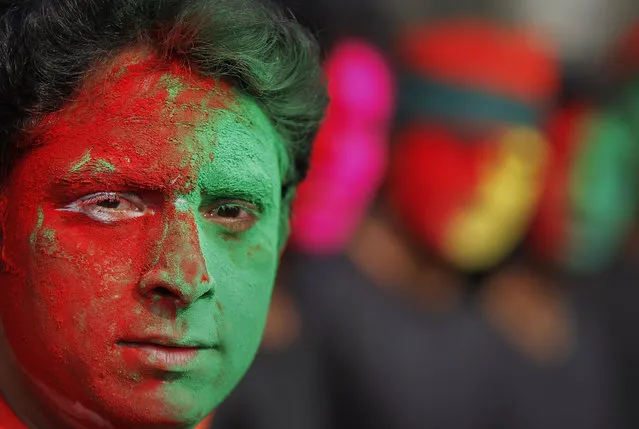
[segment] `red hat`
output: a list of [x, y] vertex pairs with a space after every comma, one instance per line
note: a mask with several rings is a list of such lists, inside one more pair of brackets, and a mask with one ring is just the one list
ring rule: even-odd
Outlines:
[[528, 30], [498, 26], [492, 22], [474, 19], [448, 21], [411, 28], [401, 35], [397, 48], [401, 62], [410, 70], [429, 79], [476, 89], [530, 103], [544, 102], [554, 95], [559, 81], [556, 59], [556, 52], [542, 37]]

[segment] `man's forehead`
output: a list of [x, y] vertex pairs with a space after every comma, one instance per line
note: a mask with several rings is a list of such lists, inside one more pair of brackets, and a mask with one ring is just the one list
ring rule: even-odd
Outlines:
[[197, 76], [180, 64], [162, 62], [155, 57], [129, 54], [103, 68], [90, 78], [72, 102], [62, 110], [50, 115], [41, 123], [36, 136], [44, 146], [54, 143], [54, 152], [46, 151], [64, 171], [57, 171], [55, 176], [68, 180], [81, 177], [125, 177], [146, 172], [147, 180], [161, 181], [164, 187], [176, 178], [193, 184], [204, 166], [217, 158], [218, 162], [212, 171], [224, 168], [220, 163], [234, 165], [243, 172], [251, 157], [258, 156], [264, 160], [267, 152], [275, 149], [277, 163], [281, 166], [287, 157], [282, 139], [256, 102], [218, 81]]
[[[197, 119], [197, 114], [202, 115], [216, 109], [231, 109], [235, 103], [235, 95], [231, 87], [224, 82], [208, 77], [202, 77], [183, 64], [176, 61], [164, 61], [151, 54], [133, 53], [123, 53], [109, 63], [100, 66], [89, 75], [71, 101], [60, 113], [75, 118], [89, 114], [100, 116], [104, 119], [135, 120], [144, 120], [150, 110], [158, 113], [162, 112], [168, 114], [173, 121], [187, 124]], [[180, 112], [183, 112], [186, 118], [180, 117]]]
[[33, 141], [44, 144], [56, 140], [67, 140], [71, 143], [89, 148], [107, 143], [115, 151], [134, 145], [142, 151], [147, 142], [156, 145], [172, 141], [175, 146], [188, 141], [196, 127], [214, 122], [216, 114], [223, 110], [228, 114], [240, 110], [234, 91], [227, 85], [214, 79], [197, 76], [181, 64], [162, 62], [155, 56], [138, 53], [125, 53], [107, 65], [103, 65], [88, 78], [69, 103], [60, 110], [45, 117], [32, 131]]

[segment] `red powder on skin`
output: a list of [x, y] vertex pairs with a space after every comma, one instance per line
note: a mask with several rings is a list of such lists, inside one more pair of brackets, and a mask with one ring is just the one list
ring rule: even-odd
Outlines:
[[[192, 147], [185, 151], [184, 143], [192, 133], [194, 125], [206, 121], [216, 109], [227, 109], [234, 99], [229, 87], [213, 80], [197, 78], [176, 63], [166, 64], [151, 56], [131, 63], [131, 56], [123, 56], [107, 73], [94, 76], [68, 107], [45, 118], [33, 134], [39, 144], [15, 168], [7, 192], [8, 201], [20, 201], [20, 207], [12, 209], [1, 226], [5, 240], [3, 260], [23, 271], [5, 284], [6, 294], [0, 306], [7, 338], [26, 371], [42, 383], [64, 389], [59, 393], [73, 403], [84, 403], [92, 394], [103, 407], [123, 416], [122, 422], [114, 422], [116, 427], [125, 427], [139, 417], [126, 415], [130, 403], [123, 399], [131, 384], [138, 381], [114, 377], [120, 357], [113, 347], [115, 336], [132, 337], [142, 334], [161, 333], [167, 326], [166, 313], [156, 314], [140, 301], [131, 297], [132, 286], [140, 283], [156, 264], [179, 264], [175, 269], [188, 282], [196, 278], [207, 279], [193, 214], [170, 209], [161, 216], [152, 216], [113, 228], [99, 225], [80, 214], [55, 212], [62, 200], [68, 203], [91, 192], [118, 191], [140, 188], [166, 196], [166, 203], [193, 190], [201, 162], [193, 161], [190, 153], [202, 153], [204, 149], [191, 139]], [[163, 381], [146, 381], [147, 392], [136, 399], [146, 416], [167, 415], [167, 404], [155, 398]], [[72, 166], [89, 151], [91, 159], [102, 159], [113, 165], [118, 176], [92, 171], [90, 161], [73, 173]], [[41, 230], [42, 225], [54, 232], [64, 230], [55, 240], [59, 251], [54, 257], [46, 254]], [[22, 315], [49, 312], [50, 324], [36, 328]], [[86, 386], [60, 381], [73, 379], [75, 371], [99, 375]], [[73, 328], [82, 322], [92, 326], [90, 332], [104, 332], [103, 338], [88, 338]], [[33, 292], [27, 284], [39, 283], [39, 303], [30, 296]], [[93, 368], [69, 367], [75, 362], [65, 362], [76, 358]], [[62, 188], [51, 190], [54, 177], [64, 182]], [[49, 335], [59, 338], [56, 346], [42, 340]], [[37, 277], [27, 270], [34, 264], [38, 264]], [[176, 319], [171, 329], [185, 329]], [[61, 201], [46, 201], [46, 195], [53, 195]], [[76, 356], [70, 356], [66, 345], [71, 345]], [[76, 273], [69, 278], [69, 269]], [[193, 238], [185, 243], [184, 236]], [[168, 317], [175, 319], [175, 311]]]
[[[190, 258], [180, 258], [179, 254], [187, 254], [194, 249], [200, 249], [200, 244], [198, 238], [197, 226], [191, 213], [185, 212], [179, 212], [173, 207], [169, 209], [170, 221], [175, 224], [175, 228], [169, 228], [170, 231], [164, 239], [165, 242], [170, 244], [166, 247], [176, 254], [169, 252], [164, 252], [159, 255], [159, 259], [157, 265], [162, 272], [173, 264], [179, 262], [180, 266], [173, 268], [181, 275], [183, 283], [192, 284], [197, 284], [204, 280], [210, 279], [209, 275], [206, 271], [205, 261], [201, 252], [197, 252]], [[151, 279], [151, 286], [162, 282], [161, 276], [155, 279]], [[184, 291], [175, 290], [174, 292], [179, 294]]]
[[[211, 111], [226, 109], [235, 101], [228, 85], [210, 79], [201, 80], [176, 63], [167, 64], [153, 57], [148, 57], [143, 60], [131, 63], [118, 62], [107, 75], [107, 80], [100, 80], [83, 88], [75, 102], [63, 111], [49, 116], [42, 121], [42, 125], [34, 132], [38, 141], [49, 141], [48, 134], [74, 136], [79, 160], [82, 150], [91, 149], [93, 158], [118, 159], [122, 156], [120, 149], [133, 145], [138, 148], [130, 157], [130, 164], [141, 167], [153, 159], [154, 142], [174, 142], [176, 146], [192, 133], [193, 125], [208, 119]], [[168, 186], [188, 194], [194, 183], [188, 183], [189, 170], [197, 171], [198, 165], [179, 167], [183, 155], [178, 149], [167, 155], [174, 157], [167, 163], [176, 166], [164, 173], [169, 183], [152, 183], [153, 186]], [[110, 143], [113, 147], [99, 153], [91, 142], [102, 139], [105, 127], [113, 126], [115, 121], [121, 126], [121, 130], [108, 130], [113, 139]], [[126, 131], [135, 123], [158, 124], [158, 126], [146, 127], [144, 135], [132, 135]], [[136, 170], [129, 168], [126, 174], [142, 183], [147, 182], [149, 178], [142, 167]], [[93, 116], [96, 109], [101, 112], [99, 117]], [[171, 95], [172, 89], [177, 93], [173, 101]], [[179, 87], [172, 88], [168, 85], [179, 83]], [[134, 97], [140, 93], [144, 93], [144, 97]], [[170, 118], [165, 118], [169, 109]], [[108, 80], [117, 76], [114, 81]]]

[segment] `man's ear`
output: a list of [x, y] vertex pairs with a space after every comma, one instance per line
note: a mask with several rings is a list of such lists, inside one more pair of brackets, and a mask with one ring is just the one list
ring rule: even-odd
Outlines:
[[281, 257], [286, 247], [288, 239], [290, 235], [290, 227], [291, 207], [296, 191], [296, 186], [284, 184], [282, 187], [282, 201], [280, 211], [279, 237], [278, 242], [279, 257]]

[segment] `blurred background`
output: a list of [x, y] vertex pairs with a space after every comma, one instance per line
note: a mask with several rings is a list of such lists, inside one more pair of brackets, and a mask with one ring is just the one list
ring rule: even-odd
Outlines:
[[309, 173], [293, 204], [292, 235], [282, 260], [261, 350], [241, 385], [216, 412], [214, 429], [419, 429], [594, 429], [639, 428], [639, 317], [639, 294], [639, 2], [630, 0], [282, 0], [278, 1], [320, 39], [331, 101], [326, 118], [316, 140]]

